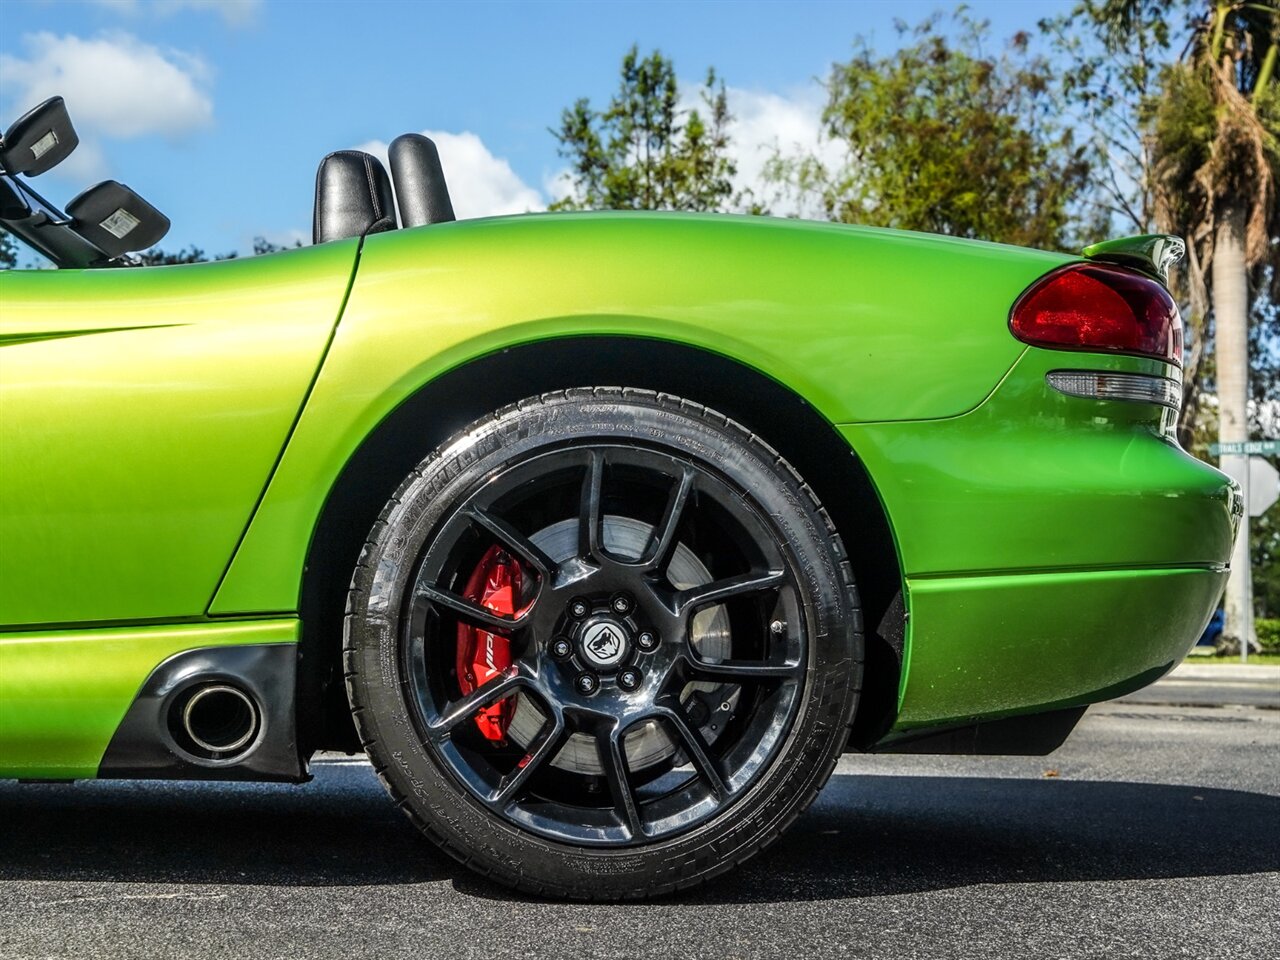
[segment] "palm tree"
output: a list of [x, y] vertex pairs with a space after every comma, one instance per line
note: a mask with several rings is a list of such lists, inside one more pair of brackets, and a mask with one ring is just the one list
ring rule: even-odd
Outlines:
[[[1194, 345], [1189, 367], [1199, 366], [1204, 319], [1212, 306], [1220, 442], [1248, 440], [1248, 327], [1250, 291], [1269, 281], [1273, 296], [1280, 291], [1277, 237], [1280, 232], [1280, 209], [1277, 205], [1277, 179], [1280, 174], [1280, 95], [1274, 77], [1280, 38], [1280, 0], [1207, 0], [1182, 58], [1168, 70], [1154, 116], [1154, 161], [1157, 222], [1162, 230], [1186, 237], [1189, 246], [1185, 275]], [[1247, 589], [1228, 588], [1224, 636], [1236, 643], [1249, 629]], [[1246, 585], [1250, 575], [1247, 536], [1240, 536], [1233, 557], [1233, 579]], [[1184, 415], [1194, 418], [1195, 395]]]

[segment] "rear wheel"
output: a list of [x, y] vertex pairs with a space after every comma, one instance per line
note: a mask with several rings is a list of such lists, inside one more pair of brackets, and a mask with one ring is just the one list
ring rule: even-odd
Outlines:
[[695, 884], [759, 852], [810, 802], [838, 759], [856, 703], [863, 651], [856, 592], [839, 538], [808, 487], [777, 454], [730, 420], [686, 401], [634, 390], [594, 389], [546, 395], [497, 412], [430, 455], [403, 484], [373, 529], [352, 582], [346, 624], [348, 690], [359, 733], [386, 787], [427, 835], [461, 861], [503, 883], [541, 893], [597, 899], [646, 896]]

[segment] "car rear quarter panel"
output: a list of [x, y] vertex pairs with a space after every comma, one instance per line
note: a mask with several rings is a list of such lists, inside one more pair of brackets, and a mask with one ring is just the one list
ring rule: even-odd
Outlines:
[[[1005, 328], [1009, 304], [1034, 278], [1070, 259], [1060, 255], [912, 234], [761, 218], [618, 214], [532, 216], [452, 223], [367, 237], [347, 309], [297, 429], [211, 609], [216, 614], [296, 610], [306, 547], [327, 493], [354, 451], [390, 412], [434, 377], [494, 351], [548, 338], [605, 335], [663, 338], [731, 357], [792, 388], [832, 423], [933, 418], [960, 414], [980, 403], [1023, 350]], [[645, 371], [638, 368], [632, 385], [644, 386]]]
[[1187, 454], [1161, 428], [1163, 408], [1154, 405], [1068, 397], [1045, 386], [1045, 375], [1056, 368], [1110, 370], [1165, 376], [1175, 372], [1159, 361], [1111, 355], [1032, 350], [1027, 350], [988, 399], [963, 416], [926, 421], [846, 424], [839, 429], [866, 462], [898, 535], [910, 620], [897, 725], [902, 730], [1104, 700], [1143, 686], [1176, 665], [1199, 635], [1223, 589], [1239, 491], [1228, 477]]

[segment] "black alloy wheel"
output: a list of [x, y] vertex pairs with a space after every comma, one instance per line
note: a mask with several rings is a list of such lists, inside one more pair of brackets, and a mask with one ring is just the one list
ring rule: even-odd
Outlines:
[[427, 835], [467, 864], [507, 884], [544, 893], [598, 899], [650, 895], [699, 882], [766, 846], [821, 788], [842, 748], [860, 681], [861, 639], [856, 593], [839, 539], [811, 492], [779, 456], [735, 423], [691, 403], [642, 391], [596, 388], [527, 400], [473, 426], [427, 458], [391, 500], [373, 531], [353, 580], [346, 629], [348, 688], [358, 729], [385, 784]]

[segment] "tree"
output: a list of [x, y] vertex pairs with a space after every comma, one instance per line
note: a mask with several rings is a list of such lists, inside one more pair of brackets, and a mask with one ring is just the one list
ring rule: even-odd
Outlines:
[[551, 209], [630, 209], [704, 211], [727, 209], [734, 201], [732, 179], [737, 170], [730, 156], [728, 128], [731, 121], [725, 89], [710, 69], [698, 95], [703, 109], [683, 108], [673, 62], [657, 51], [642, 59], [635, 46], [623, 57], [619, 89], [603, 112], [596, 111], [585, 97], [563, 112], [559, 131], [553, 130], [562, 156], [569, 160], [573, 193], [552, 203]]
[[1250, 527], [1251, 539], [1251, 555], [1253, 559], [1253, 596], [1259, 617], [1280, 617], [1280, 501], [1261, 516], [1253, 519]]
[[1086, 146], [1094, 176], [1081, 195], [1080, 217], [1102, 234], [1153, 232], [1156, 227], [1152, 153], [1154, 146], [1151, 119], [1163, 74], [1171, 58], [1172, 30], [1170, 20], [1188, 0], [1139, 0], [1118, 5], [1111, 0], [1080, 0], [1066, 13], [1038, 24], [1063, 66], [1058, 75], [1066, 116], [1088, 135]]
[[192, 245], [176, 251], [169, 252], [157, 247], [135, 254], [136, 259], [144, 266], [152, 266], [186, 264], [235, 258], [236, 254], [232, 253], [210, 257], [200, 248]]
[[[1280, 295], [1280, 270], [1277, 263], [1280, 223], [1276, 184], [1280, 171], [1280, 97], [1274, 77], [1280, 40], [1280, 14], [1275, 3], [1208, 0], [1197, 18], [1184, 56], [1167, 70], [1154, 119], [1154, 159], [1157, 220], [1162, 229], [1188, 239], [1187, 277], [1193, 305], [1211, 303], [1215, 352], [1214, 361], [1220, 440], [1226, 442], [1248, 439], [1250, 288], [1259, 296], [1265, 281], [1270, 304]], [[1224, 636], [1238, 644], [1249, 620], [1241, 591], [1228, 590]], [[1248, 568], [1248, 541], [1242, 537], [1232, 563], [1241, 573]], [[1110, 0], [1117, 12], [1133, 6], [1140, 0]]]
[[886, 57], [877, 56], [866, 38], [857, 39], [853, 58], [833, 66], [826, 84], [828, 99], [823, 116], [827, 134], [847, 148], [847, 162], [830, 170], [815, 155], [775, 156], [767, 176], [807, 207], [815, 196], [828, 217], [838, 221], [917, 230], [1042, 247], [1061, 247], [1066, 239], [1070, 206], [1089, 175], [1083, 149], [1073, 145], [1071, 133], [1055, 122], [1051, 68], [1045, 59], [1029, 54], [1030, 35], [1019, 32], [998, 56], [985, 54], [990, 25], [970, 19], [961, 8], [953, 17], [958, 37], [944, 36], [937, 14], [912, 29], [898, 22], [899, 33], [912, 41]]
[[0, 228], [0, 269], [11, 269], [17, 266], [18, 245], [6, 231]]
[[[1059, 73], [1065, 108], [1088, 133], [1094, 177], [1083, 193], [1083, 211], [1096, 235], [1156, 232], [1157, 184], [1155, 178], [1155, 116], [1171, 62], [1175, 30], [1187, 16], [1192, 0], [1080, 0], [1065, 14], [1039, 23], [1065, 67]], [[1217, 422], [1199, 400], [1211, 370], [1208, 306], [1203, 282], [1188, 282], [1190, 264], [1184, 264], [1170, 273], [1170, 289], [1181, 304], [1186, 331], [1183, 373], [1183, 400], [1178, 429], [1181, 442], [1189, 449], [1204, 449]]]
[[253, 241], [252, 250], [252, 255], [257, 256], [283, 251], [289, 249], [297, 249], [303, 246], [302, 241], [295, 238], [292, 244], [287, 243], [281, 244], [274, 243], [261, 236], [256, 236]]
[[[184, 264], [233, 259], [238, 257], [236, 251], [208, 256], [202, 248], [192, 245], [176, 251], [166, 251], [161, 248], [156, 247], [134, 255], [143, 266], [150, 266]], [[252, 246], [252, 256], [258, 256], [278, 252], [288, 249], [300, 248], [302, 244], [300, 240], [296, 240], [291, 244], [275, 244], [260, 236], [255, 236]]]

